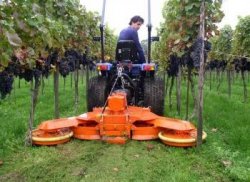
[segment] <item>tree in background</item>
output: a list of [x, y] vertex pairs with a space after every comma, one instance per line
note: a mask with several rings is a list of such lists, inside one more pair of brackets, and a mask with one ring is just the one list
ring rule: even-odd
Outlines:
[[114, 35], [114, 31], [108, 26], [106, 26], [105, 29], [105, 48], [104, 46], [105, 50], [105, 55], [107, 59], [104, 59], [108, 61], [112, 60], [115, 60], [115, 54], [116, 46], [118, 38], [118, 37]]
[[220, 34], [211, 38], [212, 48], [210, 53], [209, 54], [209, 60], [207, 68], [209, 68], [210, 74], [210, 90], [211, 88], [211, 79], [212, 81], [211, 75], [211, 71], [216, 68], [217, 74], [218, 83], [217, 90], [219, 89], [222, 80], [222, 76], [225, 69], [226, 67], [227, 69], [228, 83], [228, 90], [229, 98], [231, 95], [231, 74], [233, 70], [232, 57], [231, 55], [232, 47], [233, 30], [230, 25], [225, 25], [224, 27], [220, 29]]
[[247, 64], [250, 64], [247, 62], [247, 58], [248, 60], [250, 56], [250, 16], [245, 16], [247, 17], [240, 17], [234, 33], [233, 40], [233, 48], [232, 53], [237, 56], [235, 61], [239, 70], [240, 70], [242, 77], [244, 89], [244, 102], [246, 102], [247, 98], [247, 87], [245, 77], [245, 71], [248, 69]]
[[[180, 77], [180, 63], [184, 63], [183, 67], [187, 67], [188, 71], [188, 76], [192, 73], [191, 71], [194, 67], [199, 69], [199, 65], [200, 59], [199, 54], [201, 50], [201, 39], [198, 39], [199, 30], [200, 22], [200, 12], [201, 0], [193, 0], [189, 1], [185, 0], [170, 0], [165, 2], [162, 13], [163, 13], [164, 22], [160, 26], [158, 33], [161, 37], [159, 44], [155, 46], [153, 56], [157, 56], [154, 58], [160, 59], [163, 65], [166, 65], [171, 77]], [[213, 34], [218, 34], [216, 23], [219, 23], [224, 15], [222, 11], [220, 10], [222, 2], [219, 0], [214, 1], [210, 0], [205, 2], [205, 37], [207, 41]], [[175, 60], [177, 61], [169, 61], [170, 55], [176, 57]], [[206, 43], [204, 48], [208, 50], [212, 47]], [[192, 83], [191, 76], [188, 77], [187, 81]], [[176, 66], [170, 66], [170, 64], [176, 64]], [[172, 68], [170, 71], [168, 68]]]

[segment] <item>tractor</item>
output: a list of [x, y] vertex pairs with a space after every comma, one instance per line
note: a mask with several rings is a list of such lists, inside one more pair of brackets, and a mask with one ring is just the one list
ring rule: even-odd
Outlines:
[[[158, 39], [151, 37], [151, 22], [148, 23], [148, 58], [145, 64], [137, 59], [137, 51], [134, 42], [129, 40], [118, 41], [116, 51], [116, 61], [113, 63], [105, 62], [104, 57], [104, 52], [103, 21], [106, 0], [104, 0], [102, 20], [100, 27], [101, 35], [100, 39], [102, 51], [102, 58], [101, 62], [97, 64], [97, 69], [100, 75], [90, 78], [87, 87], [87, 106], [89, 111], [78, 116], [50, 120], [42, 122], [36, 129], [32, 131], [32, 142], [36, 145], [57, 145], [67, 142], [72, 137], [82, 140], [100, 140], [115, 144], [125, 144], [128, 139], [139, 140], [152, 140], [159, 139], [167, 145], [181, 147], [191, 147], [196, 145], [197, 129], [192, 123], [178, 119], [172, 118], [162, 117], [164, 109], [164, 81], [156, 75], [157, 65], [151, 61], [150, 55], [151, 49], [151, 42]], [[204, 131], [201, 139], [205, 140], [207, 135]], [[150, 8], [150, 0], [148, 1]]]
[[[126, 40], [118, 41], [116, 49], [116, 61], [112, 63], [106, 62], [104, 60], [104, 34], [103, 32], [104, 28], [103, 21], [104, 13], [102, 16], [101, 26], [100, 24], [101, 37], [98, 39], [101, 43], [102, 59], [101, 63], [97, 63], [97, 69], [100, 75], [90, 78], [87, 93], [88, 97], [87, 101], [87, 105], [88, 111], [92, 111], [93, 107], [100, 107], [104, 106], [108, 96], [112, 94], [113, 92], [122, 91], [126, 93], [128, 105], [138, 106], [145, 107], [150, 107], [153, 112], [159, 115], [163, 115], [164, 107], [164, 83], [162, 78], [156, 76], [157, 65], [151, 61], [150, 55], [151, 47], [151, 42], [159, 40], [159, 37], [151, 37], [151, 31], [152, 27], [151, 22], [148, 22], [148, 58], [146, 63], [142, 63], [137, 57], [137, 49], [134, 42], [131, 40]], [[103, 7], [103, 12], [105, 12], [105, 5], [106, 1], [104, 0]], [[148, 13], [150, 17], [150, 7]]]

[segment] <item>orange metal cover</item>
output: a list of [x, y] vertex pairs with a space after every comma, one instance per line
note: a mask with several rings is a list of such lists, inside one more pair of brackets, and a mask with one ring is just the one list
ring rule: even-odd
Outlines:
[[114, 96], [109, 96], [108, 101], [108, 106], [110, 110], [115, 111], [120, 111], [125, 110], [126, 104], [126, 96], [122, 95], [112, 95]]
[[103, 117], [103, 124], [125, 124], [126, 122], [126, 115], [106, 115], [106, 113]]
[[191, 130], [195, 129], [195, 126], [191, 123], [190, 122], [178, 119], [170, 118], [169, 118], [162, 117], [158, 118], [154, 121], [155, 127], [160, 127], [169, 129], [178, 130]]
[[38, 129], [43, 130], [54, 130], [58, 129], [63, 128], [75, 127], [78, 126], [78, 119], [77, 121], [76, 117], [72, 117], [70, 118], [66, 118], [50, 120], [43, 122], [38, 126]]

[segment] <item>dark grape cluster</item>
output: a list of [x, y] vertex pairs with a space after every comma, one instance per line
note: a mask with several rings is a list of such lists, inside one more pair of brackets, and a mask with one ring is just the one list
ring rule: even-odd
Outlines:
[[0, 91], [1, 99], [3, 99], [7, 96], [6, 95], [11, 93], [13, 81], [14, 79], [13, 80], [13, 75], [12, 75], [7, 71], [6, 70], [1, 72], [0, 73]]
[[228, 63], [224, 60], [217, 62], [217, 67], [215, 68], [220, 69], [223, 71], [226, 69], [227, 64]]
[[21, 73], [20, 72], [19, 76], [21, 79], [25, 79], [25, 81], [30, 82], [33, 78], [33, 71], [30, 69], [23, 69]]
[[[13, 76], [20, 77], [18, 78], [23, 79], [28, 82], [29, 82], [34, 79], [37, 81], [43, 76], [47, 78], [49, 75], [52, 66], [54, 66], [58, 65], [59, 67], [59, 71], [62, 76], [65, 77], [71, 72], [75, 71], [75, 69], [80, 69], [80, 64], [82, 64], [84, 68], [88, 63], [86, 59], [86, 54], [81, 54], [78, 52], [72, 49], [69, 50], [65, 51], [64, 56], [61, 60], [57, 60], [59, 59], [59, 55], [58, 51], [53, 51], [46, 59], [41, 56], [36, 62], [35, 66], [32, 68], [28, 68], [30, 67], [26, 64], [21, 64], [20, 60], [15, 56], [14, 55], [11, 57], [11, 61], [9, 63], [8, 67], [6, 67], [4, 72], [1, 72], [1, 94], [4, 98], [6, 94], [10, 93], [12, 87], [9, 85], [12, 85], [13, 80]], [[95, 65], [93, 61], [90, 61], [90, 69], [94, 69]], [[8, 73], [8, 76], [6, 76], [6, 73]]]
[[176, 57], [178, 56], [172, 55], [171, 55], [169, 60], [169, 64], [167, 70], [168, 76], [177, 76], [178, 72], [178, 68], [180, 63], [180, 58]]
[[83, 55], [82, 55], [78, 52], [75, 50], [72, 49], [65, 51], [65, 55], [64, 53], [65, 58], [67, 58], [68, 59], [71, 71], [74, 71], [76, 69], [80, 69], [80, 66], [79, 65], [83, 63]]
[[19, 61], [16, 56], [12, 56], [11, 59], [11, 60], [8, 65], [9, 66], [5, 68], [6, 71], [15, 75], [16, 76], [18, 76], [21, 72], [21, 65]]
[[204, 41], [204, 48], [206, 53], [211, 51], [212, 47], [212, 46], [211, 42], [207, 41]]
[[81, 55], [75, 50], [73, 49], [69, 49], [65, 51], [64, 56], [67, 57], [71, 56], [75, 58], [76, 59], [81, 59]]
[[250, 71], [250, 62], [246, 59], [248, 58], [243, 58], [239, 59], [235, 59], [234, 58], [233, 63], [235, 67], [235, 69], [237, 72], [242, 71]]
[[213, 60], [209, 61], [206, 65], [206, 69], [209, 70], [213, 70], [217, 68], [218, 66], [217, 67], [217, 62], [220, 62], [217, 60]]
[[93, 60], [91, 60], [88, 62], [89, 68], [90, 71], [94, 71], [96, 69], [96, 65]]
[[51, 68], [50, 60], [48, 58], [43, 60], [42, 58], [41, 58], [43, 61], [44, 62], [42, 68], [41, 67], [42, 75], [46, 78], [48, 78]]
[[204, 62], [206, 62], [208, 55], [208, 54], [211, 50], [212, 48], [212, 44], [208, 41], [204, 41]]
[[190, 68], [193, 68], [193, 60], [190, 55], [190, 52], [188, 52], [182, 56], [181, 59], [180, 63], [182, 67], [188, 66], [186, 67]]
[[[246, 71], [250, 71], [250, 61], [245, 58], [235, 58], [232, 62], [228, 63], [235, 69], [236, 72], [244, 71], [242, 72]], [[223, 71], [226, 69], [227, 63], [225, 60], [220, 61], [218, 60], [213, 60], [209, 62], [208, 62], [206, 66], [206, 69], [214, 70], [215, 69], [219, 69]]]
[[225, 60], [220, 61], [218, 60], [211, 60], [213, 61], [209, 61], [206, 65], [206, 69], [214, 70], [215, 69], [219, 69], [223, 71], [226, 69], [227, 63]]
[[86, 54], [81, 55], [81, 54], [76, 51], [72, 49], [65, 51], [64, 56], [60, 61], [59, 64], [59, 71], [62, 76], [65, 77], [71, 72], [75, 71], [76, 69], [80, 69], [80, 64], [85, 65], [87, 63], [86, 58]]
[[190, 57], [192, 58], [193, 62], [193, 67], [198, 68], [200, 67], [200, 56], [202, 49], [202, 42], [204, 41], [204, 60], [206, 61], [208, 52], [211, 51], [211, 43], [207, 41], [205, 41], [204, 40], [200, 37], [196, 39], [192, 46], [190, 50]]
[[52, 52], [49, 56], [48, 56], [46, 61], [48, 65], [56, 65], [56, 64], [58, 60], [58, 56], [59, 56], [57, 51]]
[[65, 77], [69, 74], [70, 70], [70, 67], [68, 62], [67, 59], [63, 58], [62, 58], [59, 64], [59, 71], [62, 76]]
[[81, 64], [84, 66], [87, 65], [87, 55], [84, 53], [82, 56], [80, 63]]
[[87, 59], [87, 51], [88, 53], [87, 49], [89, 48], [86, 48], [86, 52], [82, 54], [79, 53], [73, 50], [69, 50], [71, 51], [67, 53], [68, 57], [70, 55], [75, 61], [75, 69], [80, 69], [80, 65], [82, 65], [82, 66], [85, 70], [88, 64], [88, 66], [89, 70], [92, 71], [96, 70], [96, 65], [94, 60], [97, 60], [97, 57], [96, 56], [92, 56]]
[[66, 57], [68, 64], [70, 72], [73, 72], [76, 68], [76, 58], [72, 56], [67, 56], [69, 57]]
[[202, 43], [203, 39], [202, 38], [198, 38], [198, 40], [197, 38], [191, 48], [191, 52], [190, 55], [193, 61], [193, 65], [196, 69], [197, 68], [200, 66], [200, 54], [202, 50]]
[[28, 82], [32, 80], [33, 78], [38, 81], [42, 73], [42, 68], [43, 68], [41, 64], [36, 64], [36, 68], [32, 69], [27, 68], [27, 65], [22, 65], [18, 59], [14, 55], [13, 57], [12, 55], [11, 60], [8, 65], [3, 72], [0, 73], [0, 88], [1, 98], [3, 98], [8, 94], [11, 92], [12, 88], [13, 80], [14, 80], [14, 76], [18, 77], [19, 75], [19, 78], [24, 79]]
[[42, 70], [36, 68], [32, 70], [33, 72], [33, 76], [36, 81], [40, 80], [40, 78], [42, 74]]

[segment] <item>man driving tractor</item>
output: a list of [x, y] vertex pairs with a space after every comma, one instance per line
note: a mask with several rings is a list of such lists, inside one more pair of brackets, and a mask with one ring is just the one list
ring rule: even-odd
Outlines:
[[133, 40], [136, 46], [138, 54], [138, 57], [139, 63], [145, 63], [145, 58], [143, 50], [139, 41], [138, 32], [138, 31], [143, 23], [144, 23], [144, 19], [142, 17], [138, 16], [133, 16], [135, 17], [132, 17], [129, 23], [130, 26], [126, 28], [121, 31], [119, 36], [118, 41], [123, 40]]

